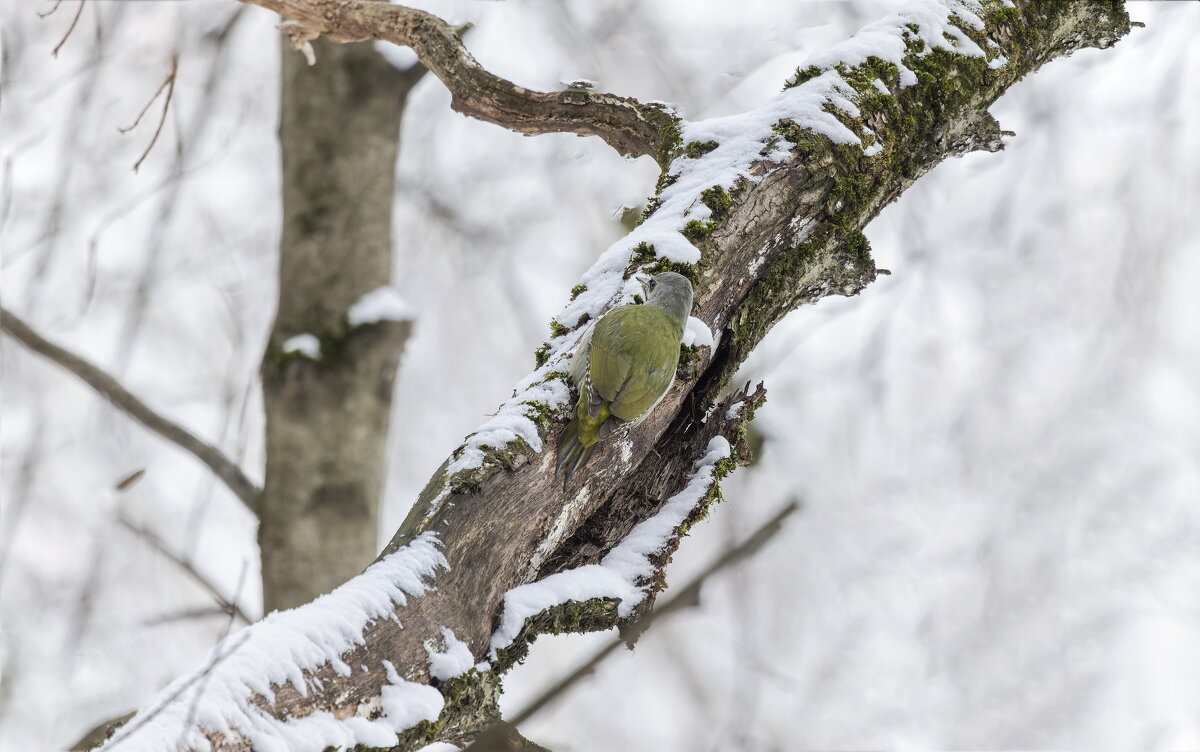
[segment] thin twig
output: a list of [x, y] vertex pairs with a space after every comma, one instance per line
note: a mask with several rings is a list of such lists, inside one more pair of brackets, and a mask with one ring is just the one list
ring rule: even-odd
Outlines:
[[69, 748], [73, 752], [87, 752], [101, 745], [122, 726], [134, 717], [136, 711], [131, 711], [119, 717], [111, 718], [96, 725]]
[[615, 637], [590, 659], [571, 673], [547, 689], [513, 716], [510, 722], [515, 726], [527, 720], [583, 679], [590, 675], [604, 659], [626, 643], [629, 633], [638, 634], [645, 631], [656, 619], [698, 604], [701, 587], [708, 578], [758, 552], [780, 531], [785, 520], [800, 508], [799, 502], [793, 501], [782, 508], [778, 513], [741, 543], [727, 550], [672, 597], [639, 617], [622, 636]]
[[119, 133], [124, 134], [128, 133], [139, 125], [142, 119], [162, 92], [172, 82], [174, 75], [174, 70], [163, 81], [160, 86], [144, 106], [131, 125], [123, 128], [118, 126]]
[[146, 468], [140, 468], [125, 476], [115, 484], [114, 489], [118, 491], [127, 491], [138, 483], [146, 475]]
[[45, 18], [55, 13], [59, 8], [64, 0], [56, 0], [54, 6], [50, 10], [43, 12], [38, 12], [39, 18]]
[[[79, 0], [77, 11], [70, 25], [65, 34], [58, 44], [52, 49], [52, 57], [56, 58], [59, 52], [73, 32], [81, 16], [84, 5], [87, 0]], [[58, 0], [52, 9], [42, 16], [43, 18], [51, 14], [56, 11], [61, 3], [61, 0]]]
[[143, 425], [191, 454], [212, 470], [249, 509], [257, 514], [261, 490], [247, 478], [240, 468], [215, 447], [199, 438], [188, 430], [157, 413], [118, 383], [114, 378], [94, 365], [66, 350], [44, 339], [10, 311], [0, 307], [0, 329], [31, 350], [54, 362], [80, 379], [112, 404]]
[[239, 649], [250, 637], [250, 631], [247, 630], [238, 635], [237, 641], [225, 651], [216, 653], [203, 672], [190, 678], [163, 700], [151, 711], [143, 716], [139, 715], [135, 718], [136, 722], [131, 725], [123, 727], [110, 739], [107, 749], [111, 750], [147, 724], [197, 682], [206, 679], [216, 667], [220, 663]]
[[[203, 608], [186, 610], [170, 616], [162, 616], [142, 623], [146, 626], [155, 626], [181, 620], [214, 616], [227, 616], [227, 622], [217, 643], [224, 643], [232, 628], [236, 609], [228, 609], [224, 606]], [[97, 726], [71, 748], [73, 750], [89, 750], [100, 745], [113, 733], [134, 716], [135, 712], [130, 712], [122, 716], [109, 720]], [[194, 695], [187, 726], [190, 726], [212, 667], [216, 665], [214, 661], [200, 678], [201, 685]], [[233, 599], [234, 603], [239, 599], [245, 583], [248, 566], [244, 561]], [[186, 729], [178, 746], [182, 747], [186, 733]], [[120, 520], [124, 525], [133, 529], [126, 520]], [[142, 530], [133, 530], [140, 534]]]
[[[195, 568], [191, 561], [178, 555], [151, 531], [135, 524], [126, 518], [122, 517], [118, 519], [122, 526], [142, 539], [162, 555], [176, 564], [209, 594], [222, 610], [232, 618], [236, 617], [249, 624], [254, 622], [240, 608], [237, 604], [224, 597], [215, 585]], [[241, 587], [241, 580], [239, 580], [239, 592]]]
[[141, 625], [145, 627], [154, 627], [182, 621], [189, 621], [217, 617], [228, 618], [229, 614], [223, 607], [217, 605], [185, 609], [171, 613], [166, 613], [142, 621]]
[[[193, 697], [193, 701], [188, 714], [188, 719], [181, 733], [176, 746], [183, 749], [188, 733], [196, 716], [198, 706], [208, 680], [207, 674], [202, 680], [200, 685]], [[240, 597], [245, 581], [248, 563], [244, 561], [239, 575], [238, 582], [234, 592], [233, 601], [236, 602]], [[218, 644], [223, 643], [228, 636], [233, 626], [234, 614], [231, 610], [228, 619]]]
[[166, 94], [159, 122], [150, 142], [133, 167], [133, 171], [136, 173], [155, 145], [163, 129], [168, 111], [172, 100], [178, 68], [178, 55], [172, 57], [171, 71], [130, 126], [117, 129], [121, 134], [125, 134], [135, 129], [153, 104], [165, 90]]

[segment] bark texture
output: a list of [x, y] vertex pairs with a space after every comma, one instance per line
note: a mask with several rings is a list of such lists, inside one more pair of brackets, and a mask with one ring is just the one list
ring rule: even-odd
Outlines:
[[[266, 611], [296, 606], [328, 591], [363, 570], [376, 550], [378, 509], [382, 489], [393, 380], [411, 323], [388, 321], [350, 328], [346, 318], [348, 309], [365, 294], [389, 283], [392, 269], [392, 208], [400, 123], [406, 95], [420, 74], [398, 72], [369, 45], [343, 45], [317, 40], [317, 64], [309, 67], [300, 53], [282, 49], [281, 123], [283, 215], [279, 270], [279, 307], [262, 366], [266, 428], [266, 465], [259, 534]], [[288, 337], [310, 333], [320, 339], [322, 354], [319, 360], [281, 351]]]
[[[695, 196], [713, 209], [711, 220], [678, 229], [704, 252], [699, 265], [672, 265], [698, 279], [696, 315], [721, 334], [715, 352], [695, 354], [665, 399], [624, 445], [599, 448], [580, 487], [564, 495], [554, 477], [554, 448], [567, 418], [568, 408], [547, 412], [539, 421], [543, 452], [533, 452], [522, 439], [490, 449], [481, 468], [450, 476], [442, 466], [385, 552], [395, 550], [423, 531], [436, 531], [451, 569], [438, 575], [434, 590], [396, 609], [397, 620], [382, 620], [367, 628], [363, 644], [341, 657], [350, 666], [368, 665], [369, 670], [342, 677], [330, 664], [313, 670], [307, 694], [279, 686], [272, 700], [256, 697], [255, 703], [281, 720], [324, 710], [339, 718], [371, 710], [388, 680], [379, 660], [390, 660], [405, 679], [436, 684], [447, 699], [441, 718], [410, 729], [398, 749], [413, 749], [435, 740], [461, 741], [473, 737], [496, 720], [497, 675], [522, 656], [537, 633], [607, 629], [618, 623], [613, 599], [563, 603], [527, 620], [522, 636], [493, 660], [491, 671], [469, 673], [440, 685], [430, 679], [425, 643], [440, 645], [443, 625], [468, 644], [476, 660], [486, 659], [507, 591], [519, 585], [599, 560], [683, 486], [714, 435], [729, 439], [734, 457], [717, 465], [717, 479], [746, 457], [745, 426], [766, 397], [763, 389], [729, 392], [727, 385], [738, 366], [774, 324], [795, 307], [833, 295], [855, 295], [878, 276], [861, 228], [919, 177], [950, 155], [1002, 148], [1000, 127], [986, 110], [1010, 85], [1046, 62], [1085, 47], [1108, 47], [1129, 30], [1122, 4], [1083, 0], [1037, 1], [1010, 8], [997, 1], [986, 6], [984, 30], [961, 27], [982, 49], [1000, 49], [1009, 62], [993, 70], [983, 59], [941, 49], [930, 51], [913, 38], [904, 64], [917, 74], [917, 85], [900, 88], [897, 67], [876, 58], [838, 70], [852, 88], [858, 115], [838, 115], [857, 134], [869, 127], [880, 145], [868, 155], [860, 145], [844, 146], [784, 120], [775, 124], [776, 146], [787, 142], [792, 158], [780, 164], [759, 163], [760, 181], [743, 181]], [[390, 38], [386, 29], [365, 28], [360, 3], [252, 0], [265, 6], [311, 6], [329, 30], [359, 23], [345, 38]], [[661, 569], [687, 529], [721, 493], [715, 483], [658, 557], [653, 591], [663, 587]], [[661, 270], [664, 260], [633, 254], [628, 272]], [[217, 749], [247, 749], [244, 740], [212, 734]], [[706, 144], [680, 144], [677, 132], [672, 154], [704, 151]], [[798, 71], [794, 86], [821, 72]], [[636, 619], [652, 602], [649, 598], [629, 619]], [[891, 93], [882, 94], [875, 81], [880, 80]]]

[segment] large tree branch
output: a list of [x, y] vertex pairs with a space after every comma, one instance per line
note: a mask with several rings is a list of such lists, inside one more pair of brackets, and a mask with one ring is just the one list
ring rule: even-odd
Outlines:
[[[718, 481], [746, 456], [745, 426], [766, 393], [727, 391], [732, 374], [774, 323], [797, 306], [833, 295], [855, 295], [878, 276], [861, 228], [919, 177], [950, 155], [1001, 148], [1001, 131], [986, 109], [1014, 82], [1051, 60], [1085, 47], [1107, 47], [1129, 30], [1121, 3], [1073, 0], [1022, 3], [920, 0], [811, 62], [777, 97], [749, 114], [680, 126], [683, 145], [642, 225], [600, 257], [552, 328], [554, 336], [539, 353], [539, 368], [438, 471], [391, 543], [373, 567], [328, 598], [247, 629], [255, 661], [227, 660], [212, 678], [220, 697], [190, 697], [212, 721], [184, 724], [180, 715], [160, 714], [148, 738], [228, 749], [247, 749], [254, 739], [303, 733], [311, 745], [368, 744], [409, 749], [435, 739], [463, 741], [495, 721], [496, 676], [521, 657], [538, 632], [601, 630], [637, 619], [663, 585], [662, 568], [688, 529], [720, 495]], [[566, 381], [571, 351], [584, 326], [612, 305], [633, 300], [642, 275], [665, 268], [689, 274], [697, 281], [696, 316], [718, 333], [713, 347], [691, 352], [675, 385], [649, 418], [625, 439], [598, 449], [584, 478], [565, 494], [554, 476], [553, 450], [572, 402]]]
[[214, 446], [202, 440], [186, 429], [156, 412], [122, 386], [111, 376], [96, 366], [68, 351], [46, 340], [14, 314], [0, 307], [0, 324], [3, 330], [29, 349], [50, 360], [74, 375], [119, 409], [151, 430], [193, 455], [205, 465], [253, 512], [257, 514], [261, 490], [245, 476], [239, 467]]
[[641, 103], [634, 99], [575, 87], [556, 92], [538, 92], [517, 85], [484, 69], [467, 50], [456, 27], [425, 11], [368, 0], [242, 0], [265, 8], [335, 42], [386, 41], [412, 48], [422, 63], [442, 81], [452, 95], [452, 108], [461, 113], [527, 135], [564, 132], [597, 136], [624, 155], [650, 155], [664, 166], [669, 162], [676, 117], [661, 105]]

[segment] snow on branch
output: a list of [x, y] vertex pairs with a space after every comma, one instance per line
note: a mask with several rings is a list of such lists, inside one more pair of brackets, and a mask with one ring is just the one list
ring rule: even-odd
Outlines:
[[722, 436], [713, 436], [694, 472], [683, 489], [666, 501], [658, 513], [640, 523], [598, 564], [580, 567], [551, 575], [541, 580], [514, 588], [506, 593], [499, 627], [491, 638], [491, 654], [511, 645], [525, 625], [527, 620], [548, 609], [571, 601], [582, 602], [594, 599], [614, 599], [618, 601], [617, 616], [626, 619], [647, 596], [646, 583], [657, 570], [651, 557], [662, 552], [688, 517], [713, 486], [718, 463], [731, 457], [730, 442]]
[[780, 532], [786, 520], [800, 508], [799, 501], [792, 501], [780, 509], [775, 515], [739, 544], [727, 549], [684, 586], [673, 586], [671, 596], [667, 601], [658, 603], [652, 611], [646, 611], [590, 659], [577, 667], [522, 708], [509, 716], [509, 721], [515, 725], [520, 725], [560, 697], [581, 680], [594, 674], [596, 667], [621, 646], [628, 646], [628, 640], [636, 637], [663, 617], [699, 605], [701, 588], [723, 570], [739, 563], [756, 554]]
[[140, 713], [102, 748], [118, 748], [126, 752], [208, 748], [215, 733], [228, 745], [245, 743], [262, 752], [319, 752], [327, 747], [390, 746], [397, 744], [397, 735], [424, 720], [436, 720], [443, 706], [443, 696], [429, 684], [404, 680], [392, 664], [376, 655], [370, 659], [387, 681], [377, 688], [379, 702], [370, 717], [318, 710], [281, 723], [263, 708], [274, 703], [281, 687], [289, 686], [302, 697], [322, 691], [321, 682], [313, 677], [314, 670], [326, 666], [343, 678], [358, 672], [371, 676], [365, 664], [350, 666], [342, 658], [364, 642], [367, 629], [383, 619], [400, 623], [409, 597], [425, 594], [438, 571], [449, 568], [435, 535], [427, 532], [401, 551], [377, 561], [360, 576], [302, 608], [273, 613], [260, 622], [221, 641], [200, 669], [171, 683], [162, 693], [160, 701]]
[[[528, 135], [565, 132], [597, 136], [626, 156], [650, 155], [663, 164], [674, 134], [675, 115], [660, 104], [643, 104], [634, 99], [572, 86], [558, 92], [540, 92], [521, 87], [484, 69], [467, 50], [460, 36], [460, 29], [423, 10], [369, 0], [241, 0], [276, 12], [289, 21], [288, 34], [305, 44], [318, 33], [335, 42], [384, 41], [412, 48], [420, 62], [440, 79], [452, 95], [452, 108], [460, 113]], [[297, 29], [307, 30], [297, 37]]]

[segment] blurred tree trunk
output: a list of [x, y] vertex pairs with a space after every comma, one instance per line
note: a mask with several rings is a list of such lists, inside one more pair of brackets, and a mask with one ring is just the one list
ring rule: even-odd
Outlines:
[[[392, 211], [401, 122], [407, 96], [426, 70], [418, 63], [406, 72], [396, 69], [370, 46], [313, 41], [318, 63], [312, 66], [284, 40], [281, 46], [280, 142], [282, 157], [282, 212], [277, 313], [261, 367], [266, 423], [266, 470], [258, 511], [264, 612], [302, 605], [359, 573], [378, 551], [378, 512], [386, 471], [386, 450], [394, 378], [412, 323], [385, 321], [349, 329], [346, 311], [365, 294], [390, 283], [392, 263]], [[299, 333], [313, 333], [322, 343], [320, 360], [283, 353], [282, 343]], [[71, 749], [89, 749], [100, 744], [134, 714], [104, 721], [81, 738]]]
[[[407, 322], [384, 321], [351, 329], [346, 322], [347, 310], [365, 294], [389, 283], [392, 264], [391, 221], [400, 124], [405, 101], [420, 72], [399, 72], [370, 45], [338, 45], [316, 40], [316, 65], [308, 66], [303, 55], [282, 44], [280, 139], [282, 154], [282, 232], [280, 249], [278, 310], [262, 365], [266, 430], [266, 469], [259, 530], [265, 611], [296, 606], [326, 592], [361, 571], [376, 554], [378, 509], [385, 476], [385, 455], [394, 375], [412, 325]], [[320, 339], [322, 352], [318, 360], [283, 352], [284, 341], [305, 332]]]

